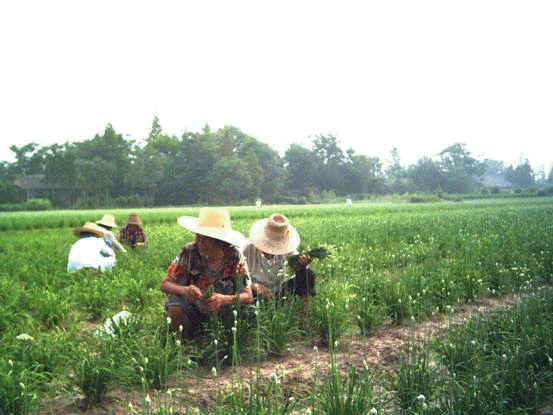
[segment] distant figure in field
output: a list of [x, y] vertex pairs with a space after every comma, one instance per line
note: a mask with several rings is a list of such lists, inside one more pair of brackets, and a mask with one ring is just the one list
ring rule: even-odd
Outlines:
[[124, 243], [129, 245], [133, 249], [138, 246], [147, 246], [147, 238], [145, 233], [141, 226], [142, 224], [140, 217], [137, 213], [131, 213], [128, 218], [126, 225], [120, 229], [119, 233], [119, 237], [120, 241]]
[[74, 229], [74, 234], [80, 238], [72, 245], [69, 253], [67, 271], [75, 271], [83, 269], [93, 269], [103, 271], [110, 269], [115, 266], [116, 260], [115, 253], [104, 241], [104, 234], [101, 228], [92, 222], [87, 222], [81, 227]]
[[95, 222], [100, 227], [101, 227], [104, 234], [104, 239], [107, 245], [112, 248], [116, 248], [125, 253], [128, 251], [122, 246], [113, 233], [112, 229], [117, 227], [114, 216], [110, 214], [106, 214], [98, 221]]
[[261, 199], [257, 199], [255, 203], [257, 208], [261, 208], [262, 207], [262, 203]]
[[352, 207], [352, 200], [350, 196], [348, 196], [346, 200], [346, 203], [348, 207]]

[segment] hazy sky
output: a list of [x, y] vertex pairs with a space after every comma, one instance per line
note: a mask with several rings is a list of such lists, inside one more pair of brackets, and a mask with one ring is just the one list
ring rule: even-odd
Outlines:
[[455, 142], [462, 142], [478, 158], [494, 158], [516, 166], [522, 153], [536, 170], [542, 164], [548, 175], [553, 155], [553, 1], [466, 0], [460, 1], [320, 1], [165, 1], [145, 2], [112, 0], [91, 2], [51, 1], [7, 1], [0, 4], [0, 113], [2, 118], [0, 160], [11, 160], [10, 146], [34, 141], [44, 145], [89, 139], [103, 132], [108, 122], [127, 138], [146, 138], [156, 114], [165, 133], [179, 136], [185, 131], [200, 131], [206, 122], [214, 130], [230, 124], [272, 146], [282, 155], [292, 142], [308, 146], [315, 134], [334, 132], [344, 150], [351, 147], [360, 153], [389, 160], [392, 147], [397, 146], [403, 165], [414, 163], [421, 156], [432, 156]]

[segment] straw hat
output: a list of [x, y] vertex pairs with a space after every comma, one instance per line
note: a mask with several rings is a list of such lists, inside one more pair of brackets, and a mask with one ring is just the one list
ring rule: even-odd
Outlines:
[[224, 241], [239, 247], [245, 238], [240, 232], [231, 229], [230, 218], [228, 210], [224, 208], [213, 208], [207, 207], [200, 210], [198, 218], [187, 216], [178, 217], [177, 221], [180, 225], [189, 231]]
[[105, 226], [106, 227], [113, 228], [117, 227], [114, 216], [110, 214], [106, 214], [98, 221], [96, 221], [96, 224]]
[[142, 224], [141, 219], [140, 219], [138, 214], [136, 213], [130, 213], [127, 222], [127, 224], [140, 225]]
[[97, 237], [103, 237], [104, 233], [101, 228], [98, 227], [95, 223], [91, 222], [87, 222], [81, 227], [75, 228], [73, 232], [76, 236], [80, 236], [81, 233], [86, 232], [94, 233]]
[[293, 226], [290, 225], [288, 220], [284, 215], [278, 214], [273, 214], [268, 218], [256, 221], [251, 228], [249, 238], [253, 245], [264, 252], [275, 255], [284, 255], [292, 252], [300, 245], [300, 236]]

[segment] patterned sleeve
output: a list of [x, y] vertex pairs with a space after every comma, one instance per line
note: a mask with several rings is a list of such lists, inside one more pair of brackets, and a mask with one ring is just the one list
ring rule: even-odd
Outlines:
[[188, 285], [190, 282], [188, 277], [187, 268], [186, 264], [187, 264], [188, 255], [185, 255], [189, 252], [185, 249], [180, 253], [179, 253], [175, 259], [171, 263], [167, 269], [165, 280], [182, 285]]
[[[139, 234], [141, 241], [141, 242], [146, 243], [147, 241], [146, 235], [143, 229], [141, 227], [139, 233]], [[138, 237], [137, 239], [139, 239]]]
[[251, 279], [249, 274], [245, 256], [241, 253], [239, 249], [235, 249], [233, 253], [235, 267], [234, 272], [235, 278], [236, 276], [236, 281], [240, 281], [240, 285], [244, 288], [243, 289], [251, 286]]
[[127, 236], [126, 227], [122, 227], [119, 232], [119, 237], [120, 241], [125, 241], [127, 240]]

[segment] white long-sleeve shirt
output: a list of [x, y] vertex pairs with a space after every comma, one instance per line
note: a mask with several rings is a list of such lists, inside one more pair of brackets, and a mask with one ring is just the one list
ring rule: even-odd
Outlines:
[[297, 250], [284, 255], [273, 255], [270, 259], [265, 256], [263, 252], [254, 246], [249, 240], [242, 245], [241, 250], [246, 259], [251, 279], [254, 282], [260, 282], [268, 288], [275, 294], [277, 293], [284, 282], [292, 277], [287, 272], [287, 258], [292, 255], [297, 254]]
[[112, 268], [116, 262], [115, 252], [109, 247], [106, 244], [102, 238], [91, 236], [81, 238], [74, 243], [71, 248], [68, 257], [68, 262], [67, 271], [75, 271], [84, 268], [94, 268], [103, 271]]

